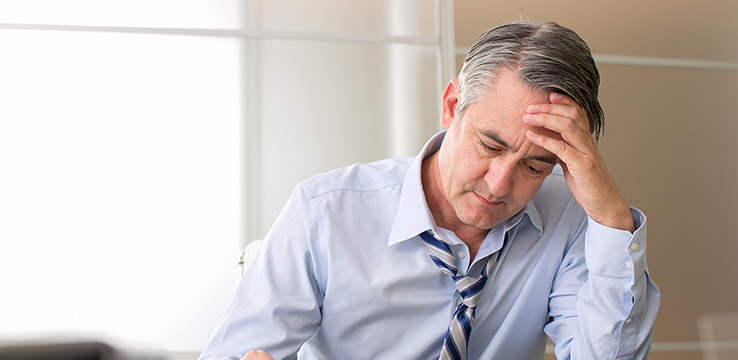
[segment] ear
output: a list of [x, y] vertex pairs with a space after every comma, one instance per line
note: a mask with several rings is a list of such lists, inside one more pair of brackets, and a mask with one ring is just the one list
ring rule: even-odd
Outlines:
[[458, 79], [454, 79], [450, 81], [444, 90], [442, 97], [442, 105], [441, 124], [445, 129], [449, 129], [456, 116], [456, 110], [458, 103], [458, 98], [459, 94], [458, 87]]

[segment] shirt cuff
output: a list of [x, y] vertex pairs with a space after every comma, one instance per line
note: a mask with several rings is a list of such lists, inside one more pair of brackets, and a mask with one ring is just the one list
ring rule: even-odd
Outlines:
[[586, 234], [585, 249], [585, 257], [588, 269], [591, 273], [614, 277], [634, 279], [636, 274], [644, 273], [646, 265], [646, 217], [640, 210], [630, 207], [636, 229], [632, 234], [628, 231], [610, 228], [598, 223], [589, 217]]

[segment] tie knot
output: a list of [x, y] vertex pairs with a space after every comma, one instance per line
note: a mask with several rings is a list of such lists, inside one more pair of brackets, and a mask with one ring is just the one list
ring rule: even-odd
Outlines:
[[424, 232], [420, 236], [428, 250], [431, 258], [441, 271], [452, 277], [461, 296], [463, 303], [470, 308], [475, 309], [477, 303], [477, 299], [487, 280], [486, 271], [486, 264], [481, 274], [475, 277], [469, 276], [460, 276], [455, 263], [455, 259], [448, 245], [428, 232]]
[[455, 259], [448, 245], [444, 242], [438, 239], [428, 231], [420, 234], [420, 236], [429, 252], [431, 258], [438, 267], [445, 273], [455, 278], [459, 276], [457, 268], [455, 264]]

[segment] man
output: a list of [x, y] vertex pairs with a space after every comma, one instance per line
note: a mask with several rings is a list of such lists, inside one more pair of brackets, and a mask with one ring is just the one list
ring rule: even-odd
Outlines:
[[629, 207], [610, 176], [595, 145], [602, 128], [602, 112], [597, 97], [599, 75], [587, 45], [572, 31], [557, 25], [520, 22], [494, 28], [482, 35], [468, 54], [458, 79], [450, 82], [443, 93], [441, 123], [446, 130], [430, 139], [417, 158], [386, 160], [364, 165], [360, 164], [309, 179], [298, 186], [269, 234], [259, 255], [247, 271], [231, 304], [201, 359], [239, 359], [253, 349], [246, 359], [354, 359], [542, 359], [547, 336], [553, 341], [557, 359], [585, 359], [646, 358], [661, 295], [646, 271], [646, 218], [639, 210]]

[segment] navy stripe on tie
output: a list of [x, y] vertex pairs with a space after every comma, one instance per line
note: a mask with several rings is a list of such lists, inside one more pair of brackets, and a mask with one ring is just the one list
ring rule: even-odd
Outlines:
[[439, 359], [465, 360], [467, 351], [468, 342], [473, 325], [478, 295], [482, 291], [487, 280], [486, 272], [489, 259], [478, 277], [469, 277], [460, 275], [455, 265], [455, 259], [451, 252], [450, 247], [444, 242], [436, 238], [429, 231], [419, 234], [429, 252], [431, 259], [441, 271], [451, 276], [454, 281], [462, 299], [456, 308], [444, 341], [442, 350]]

